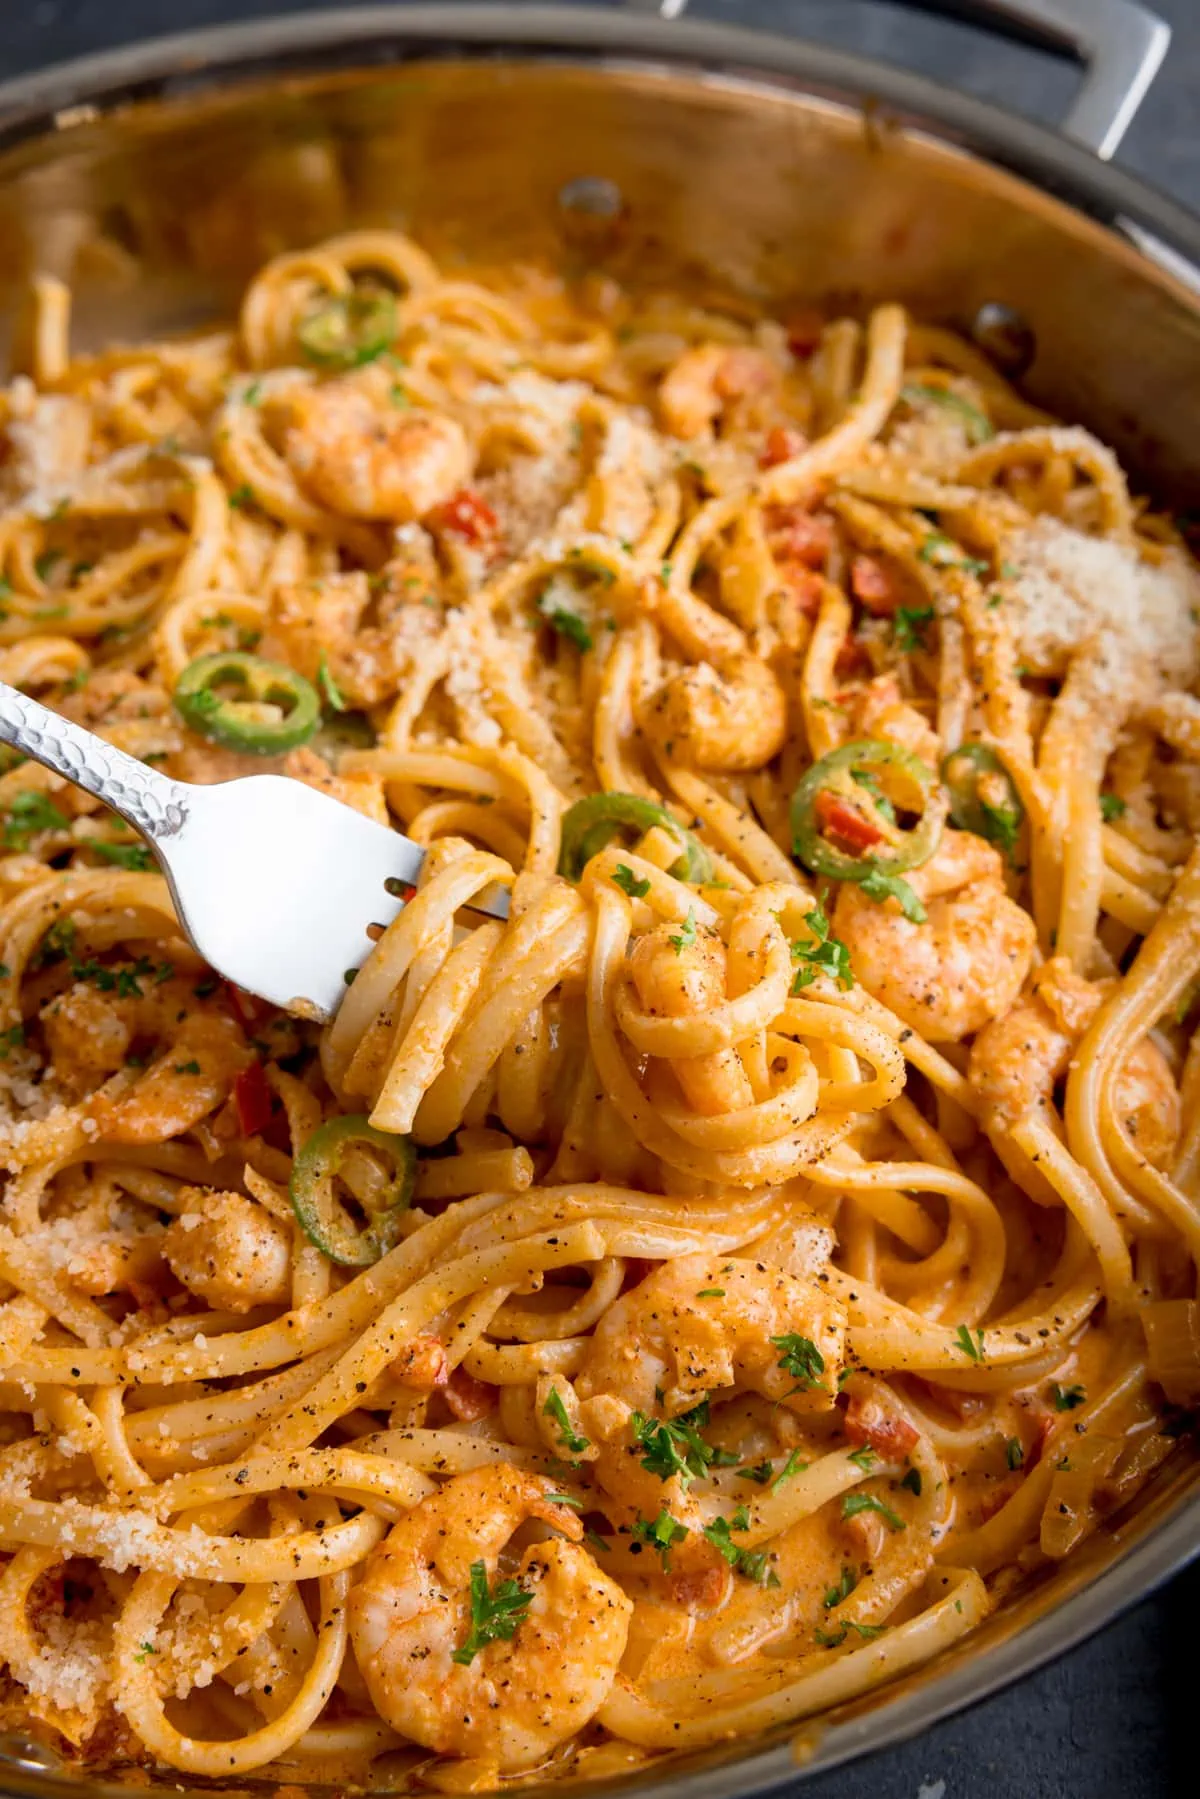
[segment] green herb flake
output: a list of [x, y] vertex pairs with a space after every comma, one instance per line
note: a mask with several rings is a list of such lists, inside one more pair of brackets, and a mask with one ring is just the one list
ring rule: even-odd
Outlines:
[[858, 1574], [848, 1566], [843, 1566], [837, 1584], [826, 1591], [823, 1600], [824, 1609], [830, 1610], [843, 1602], [854, 1591], [858, 1584]]
[[0, 1032], [0, 1060], [6, 1060], [9, 1052], [24, 1045], [25, 1037], [24, 1024], [18, 1023]]
[[930, 605], [917, 608], [899, 607], [895, 615], [893, 630], [893, 643], [898, 652], [907, 654], [926, 649], [925, 627], [935, 618], [935, 608]]
[[973, 403], [952, 389], [930, 384], [908, 383], [901, 390], [900, 399], [911, 407], [918, 408], [924, 405], [935, 405], [955, 413], [963, 422], [969, 444], [977, 445], [995, 437], [994, 426], [983, 411]]
[[543, 1414], [553, 1419], [558, 1428], [560, 1445], [573, 1455], [579, 1455], [590, 1446], [590, 1440], [579, 1434], [573, 1427], [562, 1395], [557, 1388], [551, 1388], [543, 1409]]
[[1065, 1387], [1054, 1381], [1050, 1389], [1056, 1411], [1065, 1412], [1074, 1410], [1086, 1403], [1086, 1390], [1083, 1385], [1077, 1384]]
[[984, 1333], [980, 1328], [973, 1331], [964, 1324], [959, 1324], [955, 1334], [955, 1342], [958, 1349], [971, 1360], [978, 1363], [984, 1359]]
[[795, 1475], [805, 1471], [809, 1468], [810, 1463], [804, 1459], [800, 1449], [794, 1448], [790, 1453], [783, 1467], [772, 1483], [772, 1491], [776, 1490]]
[[476, 1655], [487, 1643], [497, 1640], [510, 1641], [515, 1635], [534, 1596], [525, 1591], [515, 1579], [504, 1580], [489, 1592], [486, 1564], [481, 1559], [470, 1566], [471, 1627], [462, 1646], [453, 1653], [452, 1660], [458, 1665], [470, 1665]]
[[895, 899], [900, 906], [903, 916], [915, 925], [926, 921], [927, 915], [924, 907], [914, 890], [901, 876], [890, 875], [878, 868], [872, 868], [858, 884], [862, 892], [877, 903], [881, 903], [889, 898]]
[[916, 1497], [920, 1497], [922, 1492], [922, 1478], [920, 1470], [914, 1467], [906, 1472], [899, 1483], [901, 1487], [910, 1492]]
[[749, 1524], [740, 1525], [723, 1517], [719, 1517], [710, 1524], [703, 1527], [703, 1535], [734, 1571], [758, 1585], [779, 1587], [779, 1577], [768, 1566], [767, 1552], [750, 1550], [733, 1543], [731, 1529], [745, 1529]]
[[1112, 823], [1124, 816], [1127, 809], [1127, 802], [1118, 795], [1111, 793], [1101, 793], [1099, 800], [1100, 809], [1102, 820], [1107, 823]]
[[678, 957], [684, 949], [694, 944], [697, 938], [697, 931], [694, 908], [690, 907], [687, 916], [679, 934], [669, 935], [668, 940]]
[[611, 879], [631, 899], [643, 898], [650, 892], [651, 883], [648, 878], [638, 879], [627, 865], [621, 864], [614, 870]]
[[231, 509], [238, 510], [254, 504], [255, 498], [253, 490], [249, 483], [242, 483], [228, 493], [228, 504]]
[[159, 1651], [151, 1641], [144, 1641], [139, 1644], [138, 1651], [132, 1659], [138, 1664], [144, 1663], [148, 1657], [158, 1655]]
[[44, 794], [34, 789], [16, 795], [10, 803], [5, 814], [2, 835], [3, 846], [8, 849], [23, 850], [27, 848], [31, 839], [42, 832], [69, 829], [69, 820]]
[[1014, 1437], [1007, 1440], [1005, 1448], [1007, 1466], [1010, 1471], [1017, 1471], [1023, 1467], [1025, 1456], [1024, 1447], [1019, 1439]]
[[347, 708], [347, 704], [328, 666], [326, 653], [322, 650], [318, 666], [317, 683], [328, 708], [336, 712], [344, 712]]
[[874, 1495], [861, 1492], [853, 1492], [842, 1495], [842, 1517], [848, 1519], [865, 1512], [873, 1512], [882, 1517], [892, 1530], [899, 1531], [906, 1528], [905, 1522], [893, 1509]]
[[800, 1383], [794, 1391], [823, 1390], [824, 1384], [820, 1378], [826, 1367], [824, 1357], [812, 1339], [795, 1332], [769, 1338], [771, 1344], [781, 1351], [778, 1366]]
[[841, 940], [830, 935], [829, 921], [822, 908], [816, 907], [806, 915], [804, 922], [814, 941], [806, 943], [796, 941], [791, 944], [791, 957], [798, 965], [790, 992], [795, 997], [815, 980], [819, 971], [829, 974], [844, 991], [855, 986], [848, 948]]
[[673, 1518], [664, 1508], [653, 1521], [648, 1521], [639, 1515], [633, 1524], [632, 1533], [634, 1540], [655, 1550], [660, 1555], [664, 1572], [669, 1572], [671, 1567], [670, 1552], [674, 1545], [684, 1540], [689, 1534], [688, 1528]]
[[104, 861], [132, 872], [147, 872], [152, 870], [155, 864], [150, 849], [143, 844], [123, 844], [96, 840], [88, 844], [89, 848]]
[[848, 1459], [857, 1466], [865, 1473], [869, 1473], [874, 1465], [877, 1458], [873, 1449], [868, 1445], [864, 1445], [850, 1453]]

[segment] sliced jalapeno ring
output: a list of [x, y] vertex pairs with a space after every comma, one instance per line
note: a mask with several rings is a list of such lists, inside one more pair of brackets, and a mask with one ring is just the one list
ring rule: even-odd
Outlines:
[[[290, 1198], [297, 1221], [309, 1240], [329, 1259], [349, 1268], [373, 1265], [399, 1241], [401, 1219], [411, 1203], [416, 1173], [416, 1155], [410, 1138], [386, 1133], [373, 1128], [364, 1116], [353, 1115], [334, 1118], [317, 1129], [295, 1157], [290, 1182]], [[355, 1162], [353, 1195], [366, 1221], [365, 1226], [355, 1222], [336, 1192], [335, 1182], [341, 1177], [348, 1158]], [[391, 1176], [384, 1176], [378, 1166], [380, 1155], [393, 1166]]]
[[572, 881], [579, 881], [587, 862], [617, 837], [623, 837], [630, 845], [656, 827], [666, 830], [680, 846], [681, 855], [668, 871], [676, 878], [700, 885], [713, 879], [713, 865], [705, 847], [661, 805], [638, 796], [621, 793], [595, 794], [574, 803], [562, 818], [558, 872]]
[[986, 744], [975, 742], [962, 745], [943, 758], [941, 774], [949, 795], [951, 821], [958, 827], [991, 841], [1005, 854], [1011, 856], [1025, 815], [1025, 810], [1014, 781], [997, 752]]
[[[843, 746], [817, 761], [796, 787], [790, 807], [795, 858], [815, 874], [862, 884], [921, 866], [935, 853], [944, 827], [948, 803], [935, 774], [923, 761], [897, 745], [883, 740], [860, 740]], [[895, 818], [896, 806], [922, 813], [912, 829], [903, 829]], [[840, 837], [850, 848], [840, 848], [829, 836]]]
[[395, 340], [398, 328], [395, 298], [386, 288], [362, 287], [340, 294], [330, 294], [319, 300], [301, 320], [296, 329], [297, 340], [306, 359], [318, 367], [335, 371], [344, 371], [363, 366], [382, 355]]
[[[172, 702], [190, 728], [211, 741], [235, 750], [264, 755], [281, 753], [307, 742], [320, 724], [321, 710], [318, 695], [310, 682], [289, 667], [245, 652], [229, 651], [201, 655], [185, 668], [177, 681]], [[221, 688], [237, 690], [231, 695], [222, 694]]]

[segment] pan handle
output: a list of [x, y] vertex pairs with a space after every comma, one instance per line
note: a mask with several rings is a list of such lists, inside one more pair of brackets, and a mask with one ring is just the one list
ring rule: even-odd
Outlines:
[[[1085, 67], [1084, 81], [1062, 127], [1067, 134], [1107, 160], [1115, 152], [1159, 69], [1172, 35], [1168, 24], [1136, 0], [902, 0], [921, 9], [995, 27], [1001, 34], [1071, 55]], [[624, 0], [630, 9], [670, 19], [683, 15], [689, 0]]]

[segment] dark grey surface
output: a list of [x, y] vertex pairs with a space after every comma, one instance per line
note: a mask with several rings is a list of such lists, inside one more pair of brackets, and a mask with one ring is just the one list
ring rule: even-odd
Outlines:
[[[1200, 1570], [1194, 1569], [1072, 1655], [1002, 1695], [897, 1750], [804, 1787], [805, 1799], [1116, 1799], [1195, 1799], [1200, 1792], [1200, 1758], [1196, 1751], [1196, 1620], [1200, 1612]], [[693, 0], [693, 9], [713, 18], [802, 34], [908, 64], [1047, 121], [1061, 116], [1073, 88], [1070, 68], [1018, 46], [998, 43], [962, 26], [866, 0]], [[316, 9], [324, 0], [0, 0], [0, 77], [149, 35], [240, 19]], [[1195, 209], [1200, 200], [1200, 0], [1153, 0], [1177, 33], [1166, 64], [1118, 158]]]

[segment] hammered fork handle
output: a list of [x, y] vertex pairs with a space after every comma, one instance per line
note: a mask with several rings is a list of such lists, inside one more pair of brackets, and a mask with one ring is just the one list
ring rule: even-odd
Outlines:
[[152, 842], [162, 843], [178, 834], [188, 818], [188, 789], [12, 687], [0, 681], [0, 740], [91, 793]]

